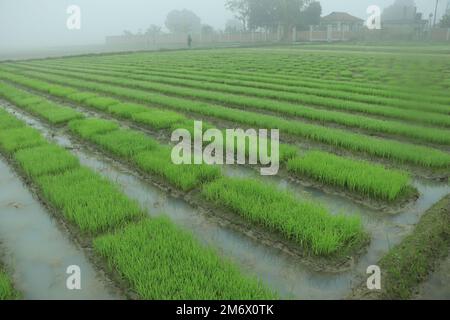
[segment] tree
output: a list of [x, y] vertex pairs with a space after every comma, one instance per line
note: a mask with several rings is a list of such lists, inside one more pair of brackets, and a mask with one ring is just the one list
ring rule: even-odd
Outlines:
[[201, 31], [202, 35], [211, 35], [215, 33], [215, 31], [213, 27], [209, 25], [205, 24], [203, 26], [202, 24]]
[[445, 15], [444, 15], [441, 20], [439, 24], [441, 28], [450, 28], [450, 13], [449, 13]]
[[225, 5], [228, 10], [229, 10], [235, 14], [235, 18], [239, 20], [242, 24], [244, 30], [246, 30], [248, 26], [248, 22], [250, 14], [250, 1], [248, 0], [227, 0]]
[[236, 33], [244, 30], [243, 25], [241, 21], [236, 19], [231, 19], [227, 21], [225, 27], [225, 31], [229, 33]]
[[297, 26], [301, 29], [306, 29], [311, 25], [319, 25], [320, 23], [321, 16], [322, 12], [322, 8], [320, 2], [316, 1], [314, 1], [309, 4], [304, 11], [301, 12], [301, 16], [299, 22]]
[[148, 36], [156, 36], [161, 34], [161, 29], [163, 29], [159, 26], [153, 24], [147, 29], [145, 34]]
[[169, 13], [166, 19], [165, 26], [173, 33], [199, 33], [201, 29], [201, 20], [196, 14], [188, 10], [184, 9], [182, 10], [174, 10]]

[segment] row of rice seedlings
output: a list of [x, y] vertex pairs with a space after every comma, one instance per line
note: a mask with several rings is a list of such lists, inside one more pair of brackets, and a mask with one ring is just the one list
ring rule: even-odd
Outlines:
[[215, 166], [201, 165], [174, 165], [171, 159], [171, 148], [167, 146], [161, 145], [155, 140], [141, 133], [128, 129], [115, 128], [116, 124], [109, 120], [93, 119], [77, 120], [69, 123], [70, 130], [84, 139], [99, 146], [105, 150], [132, 163], [145, 172], [154, 175], [159, 176], [172, 185], [184, 191], [189, 191], [198, 187], [207, 182], [215, 179], [220, 176], [220, 168]]
[[[36, 74], [32, 73], [34, 77], [46, 81], [62, 83], [78, 88], [82, 88], [141, 102], [188, 112], [192, 112], [215, 118], [234, 122], [258, 128], [278, 128], [283, 133], [330, 145], [336, 147], [367, 154], [373, 156], [390, 160], [401, 163], [407, 163], [429, 168], [444, 168], [450, 166], [450, 157], [448, 153], [431, 148], [391, 140], [372, 137], [343, 130], [282, 119], [274, 116], [259, 114], [252, 112], [205, 104], [179, 98], [149, 93], [141, 90], [87, 81], [79, 81], [75, 79], [52, 75]], [[27, 85], [33, 85], [27, 78], [4, 72], [0, 77], [6, 78], [11, 81]]]
[[16, 291], [10, 278], [4, 270], [3, 272], [1, 265], [0, 266], [0, 300], [16, 300], [20, 298], [20, 294]]
[[[411, 93], [410, 90], [403, 87], [396, 87], [380, 84], [362, 82], [348, 81], [340, 79], [320, 79], [319, 74], [324, 71], [322, 66], [317, 72], [296, 72], [294, 77], [284, 73], [267, 73], [267, 71], [245, 71], [240, 67], [240, 63], [236, 66], [235, 70], [231, 70], [229, 65], [219, 69], [216, 58], [213, 65], [208, 64], [208, 60], [202, 62], [202, 68], [198, 69], [192, 66], [192, 60], [188, 63], [177, 61], [177, 58], [170, 56], [170, 61], [162, 62], [158, 62], [152, 54], [152, 60], [130, 62], [123, 58], [117, 59], [105, 58], [101, 60], [96, 60], [91, 58], [80, 61], [85, 64], [89, 64], [93, 62], [100, 64], [107, 63], [111, 64], [137, 67], [142, 70], [146, 70], [152, 68], [157, 68], [163, 65], [170, 65], [170, 67], [180, 73], [189, 74], [211, 75], [223, 79], [234, 79], [252, 81], [257, 83], [276, 84], [291, 87], [304, 87], [347, 92], [368, 96], [373, 96], [404, 100], [417, 101], [424, 101], [431, 103], [439, 104], [443, 106], [448, 105], [450, 98], [442, 95], [442, 90], [436, 92], [431, 96], [425, 98], [419, 94]], [[66, 64], [80, 59], [71, 59], [62, 61]], [[239, 61], [239, 57], [235, 57], [233, 61]], [[252, 67], [256, 63], [252, 61]]]
[[[110, 65], [104, 67], [100, 67], [83, 64], [79, 65], [71, 63], [62, 64], [49, 64], [53, 68], [59, 70], [84, 71], [88, 73], [117, 76], [134, 79], [168, 84], [179, 86], [187, 86], [192, 88], [266, 98], [285, 101], [303, 103], [323, 106], [323, 101], [327, 101], [325, 106], [332, 108], [338, 107], [339, 109], [352, 103], [364, 103], [359, 105], [365, 109], [370, 107], [375, 108], [379, 113], [383, 110], [392, 111], [399, 116], [399, 109], [406, 110], [417, 110], [421, 111], [441, 113], [445, 115], [450, 113], [450, 108], [446, 105], [434, 105], [427, 102], [425, 106], [423, 102], [388, 99], [389, 98], [378, 97], [331, 90], [327, 88], [319, 89], [314, 89], [302, 87], [293, 88], [294, 90], [278, 85], [260, 84], [253, 82], [249, 83], [244, 81], [234, 79], [228, 81], [222, 78], [217, 78], [205, 76], [185, 75], [180, 75], [175, 71], [145, 71], [140, 68], [125, 67]], [[384, 106], [381, 110], [377, 106]]]
[[[372, 132], [392, 134], [406, 137], [428, 142], [450, 145], [450, 130], [431, 128], [408, 124], [402, 122], [374, 119], [363, 116], [327, 110], [328, 111], [298, 105], [284, 104], [276, 101], [256, 99], [239, 96], [225, 95], [215, 92], [211, 92], [211, 90], [224, 90], [217, 87], [211, 88], [211, 84], [199, 82], [194, 87], [205, 89], [211, 89], [198, 96], [198, 92], [195, 93], [195, 97], [219, 102], [234, 106], [241, 106], [250, 108], [267, 110], [283, 114], [297, 116], [323, 123], [331, 122], [350, 127], [354, 127], [369, 130]], [[147, 80], [151, 81], [175, 83], [162, 77], [144, 76]], [[242, 94], [248, 94], [248, 88], [240, 88], [232, 91]], [[176, 85], [183, 85], [191, 86], [189, 81], [183, 80], [176, 82]], [[136, 78], [128, 72], [125, 74], [118, 74], [122, 77], [129, 77]], [[107, 72], [111, 75], [116, 73]], [[376, 109], [380, 112], [380, 107]]]
[[[69, 221], [74, 224], [82, 231], [88, 233], [94, 233], [108, 230], [140, 217], [142, 214], [137, 204], [128, 200], [122, 195], [117, 187], [98, 175], [80, 166], [78, 159], [62, 148], [48, 143], [37, 130], [27, 127], [19, 126], [18, 128], [0, 129], [0, 151], [16, 161], [24, 172], [38, 187], [47, 201], [60, 210]], [[15, 118], [9, 114], [3, 111], [0, 116], [5, 121]]]
[[[359, 161], [354, 161], [324, 153], [312, 152], [301, 158], [297, 157], [297, 151], [293, 146], [281, 145], [281, 160], [283, 164], [289, 160], [287, 167], [289, 172], [296, 175], [306, 175], [320, 182], [346, 188], [350, 191], [358, 193], [378, 199], [395, 201], [409, 186], [409, 175], [402, 172], [384, 169], [383, 167]], [[142, 169], [163, 177], [176, 186], [186, 190], [197, 186], [198, 180], [192, 172], [188, 173], [189, 179], [185, 179], [186, 175], [175, 172], [170, 176], [165, 165], [157, 165], [166, 162], [170, 159], [170, 150], [166, 148], [164, 152], [154, 153], [155, 149], [163, 150], [156, 141], [140, 133], [129, 130], [118, 130], [120, 125], [111, 121], [95, 119], [85, 119], [84, 121], [71, 123], [72, 130], [83, 139], [88, 139], [118, 156], [129, 160], [134, 158], [134, 162]], [[321, 159], [317, 162], [329, 164], [333, 169], [324, 174], [321, 170], [316, 170], [317, 167], [307, 169], [300, 166], [307, 159], [314, 158], [313, 154]], [[246, 139], [246, 151], [250, 149], [250, 139]], [[371, 179], [361, 179], [355, 178], [363, 175], [371, 177]], [[147, 154], [137, 155], [145, 151], [152, 151]], [[335, 170], [338, 168], [345, 168], [348, 170]], [[228, 144], [225, 140], [224, 150]], [[394, 183], [401, 180], [400, 184]], [[76, 93], [80, 96], [84, 93]], [[144, 106], [135, 105], [140, 108]], [[88, 96], [92, 98], [93, 94]], [[314, 161], [309, 163], [313, 165]], [[13, 90], [21, 91], [13, 88]]]
[[[298, 116], [321, 121], [327, 121], [356, 126], [378, 131], [387, 128], [389, 132], [407, 134], [414, 134], [414, 127], [409, 128], [403, 124], [403, 130], [396, 129], [395, 123], [390, 125], [374, 119], [371, 121], [363, 117], [352, 121], [353, 115], [338, 113], [327, 115], [326, 111], [282, 102], [275, 100], [270, 100], [223, 93], [219, 91], [211, 93], [211, 90], [218, 90], [225, 85], [207, 83], [193, 84], [193, 81], [186, 80], [182, 81], [173, 80], [179, 84], [186, 85], [200, 89], [185, 88], [177, 86], [148, 82], [152, 77], [147, 77], [147, 81], [123, 79], [124, 75], [120, 72], [120, 77], [97, 75], [102, 72], [94, 71], [90, 73], [76, 68], [72, 68], [73, 72], [68, 71], [67, 67], [60, 71], [47, 68], [31, 67], [25, 67], [35, 70], [57, 75], [70, 76], [80, 79], [149, 90], [175, 96], [185, 97], [217, 102], [222, 104], [268, 110], [284, 114]], [[407, 112], [403, 109], [372, 105], [310, 95], [311, 96], [302, 95], [297, 97], [297, 102], [347, 111], [353, 111], [405, 120], [431, 124], [441, 126], [450, 127], [450, 116], [415, 110], [411, 110]], [[277, 98], [260, 89], [236, 88], [232, 89], [228, 88], [229, 91], [242, 94], [259, 92], [261, 97]], [[442, 134], [437, 133], [432, 134], [439, 138]], [[108, 74], [115, 74], [110, 71], [104, 71]], [[274, 95], [280, 95], [276, 91]], [[426, 132], [426, 128], [421, 129]]]
[[[112, 121], [92, 118], [70, 121], [69, 129], [84, 139], [132, 163], [145, 172], [163, 177], [165, 180], [184, 191], [203, 186], [210, 186], [208, 182], [217, 180], [221, 175], [218, 168], [205, 165], [194, 165], [176, 166], [171, 161], [171, 151], [169, 147], [159, 145], [155, 140], [141, 133], [126, 129], [120, 129], [117, 124]], [[94, 190], [105, 190], [105, 188], [97, 188], [95, 181], [89, 181], [90, 188], [80, 181], [87, 180], [81, 172], [60, 173], [78, 164], [53, 147], [41, 147], [20, 151], [16, 155], [16, 159], [31, 178], [45, 174], [54, 174], [38, 180], [40, 180], [47, 198], [52, 202], [63, 207], [58, 207], [64, 212], [70, 220], [75, 220], [78, 225], [91, 229], [83, 223], [85, 217], [77, 211], [80, 209], [74, 206], [69, 212], [65, 212], [63, 205], [67, 199], [60, 192], [60, 187], [64, 182], [64, 189], [73, 190], [82, 194], [85, 189], [94, 197], [99, 196]], [[252, 211], [257, 215], [245, 216], [250, 222], [259, 223], [268, 228], [280, 232], [288, 238], [296, 241], [300, 244], [305, 243], [299, 233], [307, 220], [297, 221], [297, 228], [292, 233], [286, 233], [282, 230], [289, 230], [290, 226], [284, 224], [288, 221], [295, 222], [300, 211], [292, 213], [281, 208], [280, 214], [286, 217], [295, 213], [289, 220], [268, 218], [268, 223], [263, 223], [258, 214], [259, 208], [255, 202]], [[308, 245], [304, 246], [316, 254], [327, 255], [334, 253], [339, 248], [345, 247], [347, 243], [341, 243], [336, 248], [336, 242], [342, 241], [338, 238], [334, 239], [334, 248], [328, 247], [333, 244], [322, 244], [323, 239], [314, 240], [310, 237], [311, 247]], [[262, 190], [265, 186], [262, 182], [255, 182], [251, 185], [255, 188], [252, 193], [254, 197], [266, 197]], [[316, 211], [321, 212], [322, 219], [338, 220], [345, 224], [346, 218], [337, 218], [329, 214], [324, 208], [318, 207]], [[316, 205], [312, 203], [295, 200], [297, 207], [302, 208], [306, 205], [307, 210], [314, 210]], [[242, 214], [248, 207], [242, 204], [236, 204], [237, 213]], [[273, 196], [283, 198], [284, 193], [273, 188], [271, 192]], [[36, 165], [44, 160], [51, 154], [52, 162], [41, 166]], [[215, 203], [220, 204], [218, 199], [214, 199]], [[278, 220], [278, 225], [272, 224]], [[113, 213], [115, 209], [109, 208]], [[78, 217], [83, 220], [79, 222]]]
[[37, 97], [34, 95], [26, 92], [22, 90], [18, 90], [13, 86], [0, 82], [0, 96], [15, 105], [22, 108], [31, 113], [43, 118], [52, 124], [62, 124], [74, 119], [81, 118], [82, 114], [70, 108], [58, 106], [43, 98]]
[[308, 200], [297, 200], [294, 195], [287, 192], [281, 192], [275, 187], [254, 179], [223, 178], [207, 184], [203, 187], [202, 193], [209, 201], [213, 201], [219, 206], [226, 207], [247, 220], [277, 231], [317, 255], [329, 255], [336, 254], [361, 243], [364, 234], [360, 218], [356, 216], [330, 215], [326, 209]]
[[370, 164], [364, 161], [353, 160], [332, 155], [328, 153], [317, 151], [311, 151], [302, 156], [297, 157], [288, 161], [287, 168], [290, 173], [301, 177], [306, 176], [324, 184], [337, 186], [356, 193], [373, 198], [391, 201], [395, 200], [411, 189], [411, 178], [409, 174], [405, 172], [396, 170], [389, 170], [380, 165]]
[[141, 299], [180, 300], [190, 299], [209, 300], [247, 300], [272, 299], [276, 298], [276, 294], [264, 288], [260, 283], [253, 279], [245, 278], [233, 264], [220, 258], [213, 250], [202, 247], [193, 238], [190, 234], [176, 227], [166, 218], [159, 218], [155, 219], [148, 219], [136, 224], [131, 225], [113, 234], [109, 234], [95, 239], [94, 244], [95, 250], [108, 261], [109, 265], [118, 270], [121, 276], [128, 280]]
[[[116, 185], [88, 169], [80, 166], [75, 158], [67, 151], [44, 140], [42, 146], [37, 148], [15, 148], [20, 150], [13, 155], [20, 167], [40, 189], [47, 200], [82, 231], [95, 235], [107, 231], [115, 232], [95, 238], [93, 244], [96, 253], [107, 260], [108, 266], [127, 280], [133, 290], [142, 299], [276, 299], [276, 294], [267, 289], [256, 279], [242, 275], [236, 266], [229, 261], [219, 257], [215, 251], [200, 244], [192, 235], [177, 227], [165, 217], [153, 219], [147, 218], [136, 202], [132, 201], [123, 194]], [[12, 129], [1, 129], [0, 134], [0, 150], [4, 152], [3, 145]], [[14, 116], [0, 110], [0, 123], [14, 122]], [[17, 130], [31, 130], [42, 138], [36, 130], [18, 125]], [[0, 294], [2, 294], [4, 281], [0, 272]]]
[[[188, 119], [184, 116], [178, 113], [172, 111], [150, 108], [144, 105], [129, 103], [123, 103], [119, 100], [107, 97], [103, 97], [91, 92], [74, 91], [68, 96], [64, 98], [70, 102], [74, 102], [97, 110], [111, 115], [120, 119], [124, 119], [134, 122], [139, 125], [147, 126], [154, 130], [168, 129], [171, 131], [178, 129], [186, 129], [194, 136], [194, 120]], [[283, 163], [297, 154], [297, 148], [286, 144], [280, 144], [279, 155], [279, 160]], [[52, 87], [51, 83], [46, 86], [41, 83], [34, 85], [37, 80], [27, 79], [19, 83], [41, 90], [47, 93]], [[7, 89], [10, 96], [26, 94], [31, 97], [33, 95], [10, 85]], [[42, 103], [51, 104], [49, 100], [35, 96], [26, 100], [29, 101], [37, 99]], [[205, 131], [214, 127], [207, 123], [203, 123], [203, 130]], [[48, 116], [41, 117], [41, 112], [34, 112], [44, 120], [48, 120]], [[52, 104], [55, 113], [58, 114], [57, 105]], [[247, 139], [246, 144], [247, 157], [249, 148]], [[8, 99], [13, 103], [17, 100], [14, 99]], [[82, 114], [78, 113], [80, 119]], [[18, 106], [23, 106], [19, 102]], [[60, 108], [67, 109], [65, 106]], [[225, 150], [226, 144], [223, 145]], [[0, 91], [0, 97], [2, 96]]]

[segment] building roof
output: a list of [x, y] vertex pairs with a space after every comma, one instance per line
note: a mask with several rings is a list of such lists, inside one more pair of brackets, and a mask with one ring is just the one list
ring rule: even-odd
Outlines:
[[332, 13], [326, 16], [322, 17], [322, 21], [327, 22], [364, 22], [364, 20], [351, 15], [345, 12], [332, 12]]

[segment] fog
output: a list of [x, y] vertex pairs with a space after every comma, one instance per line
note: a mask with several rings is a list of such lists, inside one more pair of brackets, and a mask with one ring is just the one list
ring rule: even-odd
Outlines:
[[[74, 46], [100, 44], [104, 42], [104, 36], [122, 34], [125, 29], [133, 32], [144, 31], [152, 24], [163, 26], [167, 13], [173, 9], [188, 9], [193, 11], [201, 18], [203, 23], [208, 24], [217, 29], [223, 29], [226, 21], [234, 16], [223, 7], [226, 0], [84, 0], [0, 0], [0, 50], [23, 48], [40, 48], [62, 46]], [[393, 2], [393, 0], [321, 0], [324, 15], [334, 11], [345, 11], [362, 18], [366, 17], [366, 9], [369, 5], [376, 4], [383, 8]], [[81, 8], [81, 30], [68, 30], [66, 26], [67, 15], [66, 8], [73, 3]], [[415, 0], [419, 9], [427, 18], [429, 13], [434, 11], [434, 0]], [[444, 11], [447, 0], [440, 0], [439, 12], [441, 16]]]

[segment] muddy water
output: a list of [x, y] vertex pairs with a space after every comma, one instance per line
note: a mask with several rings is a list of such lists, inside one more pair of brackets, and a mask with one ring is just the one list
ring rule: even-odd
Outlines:
[[[418, 179], [414, 183], [420, 193], [420, 198], [415, 204], [394, 215], [390, 215], [371, 210], [338, 195], [330, 195], [313, 188], [302, 187], [276, 177], [269, 178], [281, 188], [290, 189], [300, 196], [309, 198], [322, 203], [333, 213], [357, 214], [361, 216], [365, 227], [371, 235], [371, 243], [367, 251], [350, 271], [339, 273], [314, 272], [299, 260], [277, 249], [263, 244], [227, 227], [219, 220], [203, 215], [184, 201], [166, 194], [159, 189], [139, 178], [123, 166], [99, 154], [94, 153], [74, 144], [60, 132], [55, 135], [45, 126], [33, 119], [24, 116], [28, 123], [43, 131], [46, 135], [65, 147], [72, 148], [83, 164], [92, 168], [120, 184], [127, 195], [135, 199], [152, 215], [166, 214], [172, 218], [174, 222], [193, 232], [201, 241], [215, 247], [221, 254], [237, 263], [244, 272], [258, 277], [275, 290], [284, 298], [293, 299], [334, 299], [345, 298], [350, 292], [352, 287], [359, 284], [368, 266], [376, 263], [391, 247], [399, 242], [409, 233], [425, 211], [450, 192], [450, 186]], [[241, 167], [226, 167], [225, 171], [227, 175], [238, 176], [257, 176], [257, 171]]]
[[[37, 200], [31, 194], [18, 178], [2, 159], [0, 159], [0, 251], [2, 259], [6, 266], [12, 273], [14, 283], [25, 299], [119, 299], [111, 286], [105, 283], [105, 279], [95, 271], [86, 258], [82, 250], [69, 241], [65, 234]], [[67, 275], [66, 270], [69, 265], [78, 265], [81, 269], [81, 290], [68, 290], [66, 286]]]

